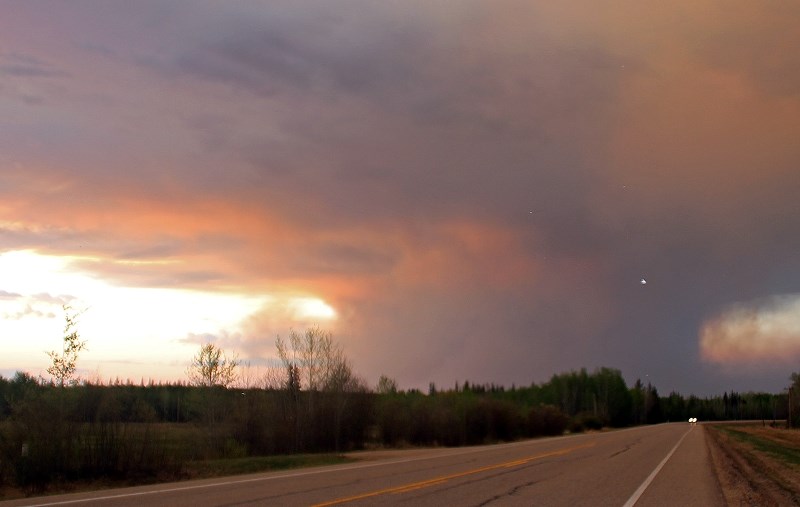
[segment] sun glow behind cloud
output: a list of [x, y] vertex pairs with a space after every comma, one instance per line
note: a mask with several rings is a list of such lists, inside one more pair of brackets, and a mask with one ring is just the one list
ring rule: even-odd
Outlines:
[[337, 315], [335, 309], [320, 299], [311, 297], [300, 297], [293, 300], [291, 305], [295, 310], [297, 316], [306, 319], [325, 319], [323, 320], [335, 319]]
[[[112, 285], [89, 274], [69, 269], [73, 258], [41, 255], [32, 251], [13, 251], [0, 255], [0, 334], [3, 340], [3, 370], [17, 368], [42, 373], [48, 364], [44, 351], [59, 348], [63, 324], [63, 312], [60, 306], [66, 304], [83, 313], [79, 317], [79, 333], [88, 341], [89, 349], [83, 356], [80, 367], [91, 374], [138, 378], [181, 379], [186, 362], [193, 352], [193, 346], [182, 339], [189, 334], [238, 333], [241, 322], [264, 306], [271, 296], [256, 296], [161, 288], [137, 288]], [[327, 308], [323, 303], [302, 299], [301, 308], [318, 312]]]

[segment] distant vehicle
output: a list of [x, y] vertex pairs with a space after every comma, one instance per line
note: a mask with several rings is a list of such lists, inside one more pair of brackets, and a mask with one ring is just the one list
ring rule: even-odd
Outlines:
[[688, 422], [693, 425], [697, 423], [698, 419], [694, 417], [693, 418], [689, 418]]

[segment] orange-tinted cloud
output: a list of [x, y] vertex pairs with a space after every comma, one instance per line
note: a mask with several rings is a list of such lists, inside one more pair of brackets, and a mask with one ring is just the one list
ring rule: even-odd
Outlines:
[[794, 295], [772, 297], [764, 301], [734, 306], [703, 325], [699, 336], [701, 354], [706, 361], [729, 365], [744, 365], [771, 366], [778, 364], [793, 365], [800, 359], [800, 296]]
[[[73, 259], [71, 266], [117, 284], [321, 298], [340, 313], [335, 328], [368, 378], [385, 373], [413, 386], [479, 375], [487, 381], [526, 382], [564, 369], [605, 365], [621, 367], [628, 375], [721, 385], [715, 364], [700, 360], [695, 332], [717, 307], [797, 291], [800, 218], [797, 133], [800, 125], [797, 6], [708, 1], [656, 5], [609, 2], [418, 5], [412, 10], [379, 3], [356, 11], [336, 2], [310, 10], [286, 4], [158, 9], [134, 4], [86, 12], [73, 6], [19, 4], [0, 20], [0, 43], [15, 50], [0, 55], [0, 250], [28, 248]], [[274, 306], [256, 314], [236, 338], [256, 353], [267, 336], [296, 323], [290, 313]]]

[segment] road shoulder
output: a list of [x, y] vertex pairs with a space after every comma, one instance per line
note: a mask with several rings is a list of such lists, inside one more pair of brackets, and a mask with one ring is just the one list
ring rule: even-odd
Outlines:
[[712, 429], [707, 431], [708, 435], [707, 439], [709, 450], [720, 485], [728, 505], [756, 506], [765, 505], [798, 505], [797, 497], [782, 489], [770, 478], [767, 469], [776, 464], [760, 462], [756, 468], [741, 452], [737, 452], [736, 447], [727, 435]]

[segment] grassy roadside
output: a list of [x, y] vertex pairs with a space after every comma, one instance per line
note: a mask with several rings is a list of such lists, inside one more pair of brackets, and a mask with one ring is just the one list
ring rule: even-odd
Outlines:
[[[733, 495], [736, 504], [751, 505], [766, 503], [780, 505], [800, 505], [800, 431], [754, 424], [731, 424], [719, 423], [704, 425], [716, 453], [718, 457], [715, 461], [720, 482], [727, 495]], [[743, 501], [742, 497], [749, 497], [750, 501]]]
[[[800, 465], [800, 434], [794, 435], [786, 429], [766, 429], [751, 426], [740, 428], [733, 426], [719, 426], [719, 430], [726, 433], [748, 448], [760, 453], [768, 454], [772, 458], [783, 463], [787, 466]], [[792, 436], [796, 437], [793, 441]]]

